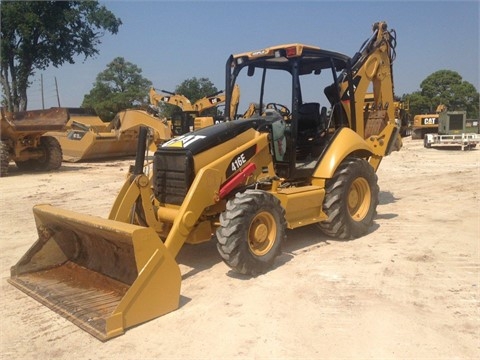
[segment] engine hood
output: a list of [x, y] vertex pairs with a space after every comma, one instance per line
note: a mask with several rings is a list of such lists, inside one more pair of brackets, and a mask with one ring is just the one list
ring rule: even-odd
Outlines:
[[161, 146], [162, 150], [183, 148], [188, 150], [193, 155], [195, 155], [221, 144], [229, 140], [250, 129], [258, 130], [260, 126], [266, 124], [267, 120], [263, 118], [256, 118], [254, 119], [242, 119], [216, 124], [175, 138], [165, 143]]

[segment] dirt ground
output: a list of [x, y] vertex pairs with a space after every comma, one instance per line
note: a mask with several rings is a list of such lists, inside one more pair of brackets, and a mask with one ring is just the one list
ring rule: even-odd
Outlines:
[[22, 174], [11, 164], [9, 177], [0, 178], [1, 200], [0, 285], [1, 291], [0, 358], [5, 359], [281, 359], [474, 359], [480, 355], [480, 258], [479, 254], [480, 222], [480, 149], [469, 151], [425, 149], [421, 141], [405, 138], [403, 149], [385, 159], [379, 170], [380, 199], [377, 216], [369, 234], [353, 241], [338, 241], [322, 235], [315, 226], [288, 231], [288, 239], [274, 269], [257, 278], [242, 278], [231, 272], [221, 260], [213, 243], [184, 247], [177, 258], [183, 275], [180, 309], [129, 330], [124, 335], [103, 343], [8, 284], [9, 270], [35, 241], [37, 236], [31, 208], [34, 204], [45, 203], [106, 218], [133, 158], [89, 163], [64, 164], [60, 170], [52, 173]]

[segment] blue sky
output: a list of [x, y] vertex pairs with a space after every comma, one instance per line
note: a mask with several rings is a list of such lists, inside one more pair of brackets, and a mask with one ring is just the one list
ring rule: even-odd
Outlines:
[[176, 86], [188, 78], [208, 77], [220, 91], [224, 89], [225, 63], [230, 54], [260, 49], [264, 47], [285, 43], [300, 42], [343, 53], [352, 56], [371, 34], [371, 24], [384, 19], [397, 33], [397, 58], [394, 65], [395, 94], [400, 96], [420, 89], [420, 82], [433, 72], [443, 69], [454, 70], [479, 90], [479, 30], [480, 8], [479, 1], [273, 1], [100, 1], [124, 22], [117, 35], [105, 34], [99, 47], [100, 54], [92, 59], [77, 58], [76, 63], [36, 72], [29, 93], [28, 110], [40, 109], [42, 105], [40, 75], [43, 74], [45, 108], [58, 105], [55, 90], [55, 77], [58, 85], [61, 106], [79, 107], [85, 95], [92, 89], [96, 76], [116, 57], [120, 56], [142, 68], [142, 75], [150, 80], [157, 89], [174, 90]]

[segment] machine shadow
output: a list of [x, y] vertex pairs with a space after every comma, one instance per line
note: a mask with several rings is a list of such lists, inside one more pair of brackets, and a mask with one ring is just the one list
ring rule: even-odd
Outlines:
[[400, 198], [396, 198], [391, 191], [380, 191], [379, 196], [379, 205], [384, 205], [396, 202]]
[[310, 251], [312, 246], [316, 247], [329, 245], [329, 241], [332, 239], [324, 234], [317, 225], [313, 224], [295, 229], [287, 230], [287, 238], [284, 244], [282, 253], [275, 264], [275, 267], [281, 266], [293, 259], [296, 256], [302, 253]]
[[182, 275], [182, 280], [186, 280], [186, 279], [212, 267], [218, 263], [222, 262], [221, 258], [216, 249], [216, 241], [213, 236], [210, 241], [196, 245], [188, 244], [183, 245], [183, 246], [176, 258], [177, 263], [185, 265], [193, 269]]
[[[395, 197], [393, 193], [389, 191], [380, 191], [379, 196], [379, 206], [395, 203], [397, 201], [401, 199], [396, 197]], [[375, 220], [386, 219], [386, 220], [394, 218], [398, 216], [398, 214], [386, 213], [378, 213], [378, 208], [377, 210], [377, 214], [374, 220], [371, 231], [374, 231], [380, 227], [380, 225], [379, 224], [375, 222]]]
[[[336, 242], [354, 241], [358, 239], [345, 240], [333, 238], [326, 235], [319, 229], [317, 225], [313, 224], [295, 229], [287, 229], [287, 237], [283, 244], [281, 253], [276, 259], [273, 266], [269, 271], [273, 271], [291, 261], [294, 257], [321, 247], [330, 245]], [[210, 241], [197, 245], [193, 245], [185, 244], [176, 258], [177, 263], [185, 265], [191, 268], [188, 272], [182, 274], [182, 281], [212, 267], [217, 264], [223, 262], [216, 248], [216, 242], [213, 237]], [[248, 280], [261, 275], [253, 276], [240, 274], [233, 271], [225, 265], [226, 275], [232, 278], [243, 280]], [[375, 217], [386, 219], [396, 217], [396, 214], [385, 214]], [[369, 234], [376, 231], [381, 225], [374, 223], [369, 230]]]
[[[310, 225], [295, 229], [287, 229], [287, 237], [283, 244], [281, 254], [276, 259], [273, 266], [269, 271], [273, 271], [289, 262], [296, 256], [309, 251], [314, 247], [316, 248], [328, 245], [330, 241], [335, 241], [322, 233], [320, 229], [315, 225]], [[237, 279], [246, 280], [256, 277], [256, 276], [250, 276], [239, 274], [229, 269], [227, 276]], [[264, 274], [258, 274], [257, 276], [260, 276]]]
[[[312, 246], [316, 248], [329, 245], [335, 242], [356, 240], [342, 240], [329, 237], [320, 230], [317, 225], [313, 224], [295, 229], [287, 229], [286, 233], [287, 237], [283, 244], [281, 253], [276, 259], [271, 271], [282, 266], [290, 261], [296, 256], [305, 252], [312, 250]], [[216, 248], [216, 241], [214, 235], [211, 240], [197, 245], [185, 244], [180, 251], [176, 258], [177, 263], [185, 265], [192, 269], [182, 275], [182, 279], [185, 280], [222, 262], [222, 260]], [[384, 205], [392, 203], [398, 200], [390, 191], [381, 191], [379, 195], [379, 205]], [[227, 276], [242, 280], [248, 280], [255, 276], [239, 274], [231, 270], [225, 265]], [[391, 219], [397, 217], [397, 214], [382, 214], [377, 214], [376, 219]], [[381, 225], [374, 221], [373, 225], [369, 228], [369, 233], [375, 232]]]
[[[314, 245], [321, 246], [328, 245], [329, 238], [324, 235], [316, 225], [312, 225], [292, 230], [287, 230], [287, 237], [282, 247], [282, 251], [275, 261], [272, 270], [290, 261], [297, 254], [309, 250], [304, 250]], [[178, 254], [176, 259], [177, 263], [185, 265], [191, 268], [188, 272], [182, 274], [182, 281], [212, 267], [217, 264], [223, 262], [216, 248], [216, 242], [213, 236], [210, 241], [196, 245], [185, 244]], [[247, 280], [252, 278], [252, 276], [239, 274], [231, 270], [225, 265], [227, 273], [229, 277]]]
[[58, 173], [65, 173], [73, 171], [78, 171], [90, 169], [91, 167], [84, 164], [77, 166], [61, 166], [60, 168], [53, 170], [37, 170], [19, 169], [15, 164], [10, 164], [8, 168], [8, 172], [6, 176], [9, 177], [15, 177], [25, 175], [40, 175], [44, 174], [46, 175]]
[[135, 156], [129, 155], [125, 156], [112, 156], [104, 157], [96, 159], [89, 159], [79, 160], [75, 162], [68, 162], [66, 163], [73, 164], [86, 164], [90, 163], [95, 164], [107, 164], [114, 162], [119, 162], [132, 161], [132, 165], [135, 161]]

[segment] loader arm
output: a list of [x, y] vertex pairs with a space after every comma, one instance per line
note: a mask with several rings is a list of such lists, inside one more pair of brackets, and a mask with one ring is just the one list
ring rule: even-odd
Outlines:
[[[197, 175], [185, 199], [180, 207], [159, 207], [152, 204], [153, 193], [151, 186], [151, 180], [144, 174], [137, 175], [133, 174], [129, 174], [113, 205], [108, 219], [123, 223], [135, 223], [135, 207], [141, 202], [143, 218], [145, 219], [146, 227], [154, 229], [158, 233], [163, 233], [165, 223], [172, 223], [165, 241], [165, 246], [171, 256], [175, 258], [191, 232], [200, 216], [207, 207], [218, 202], [218, 195], [222, 177], [219, 171], [214, 168], [204, 168]], [[202, 188], [202, 192], [197, 190]]]

